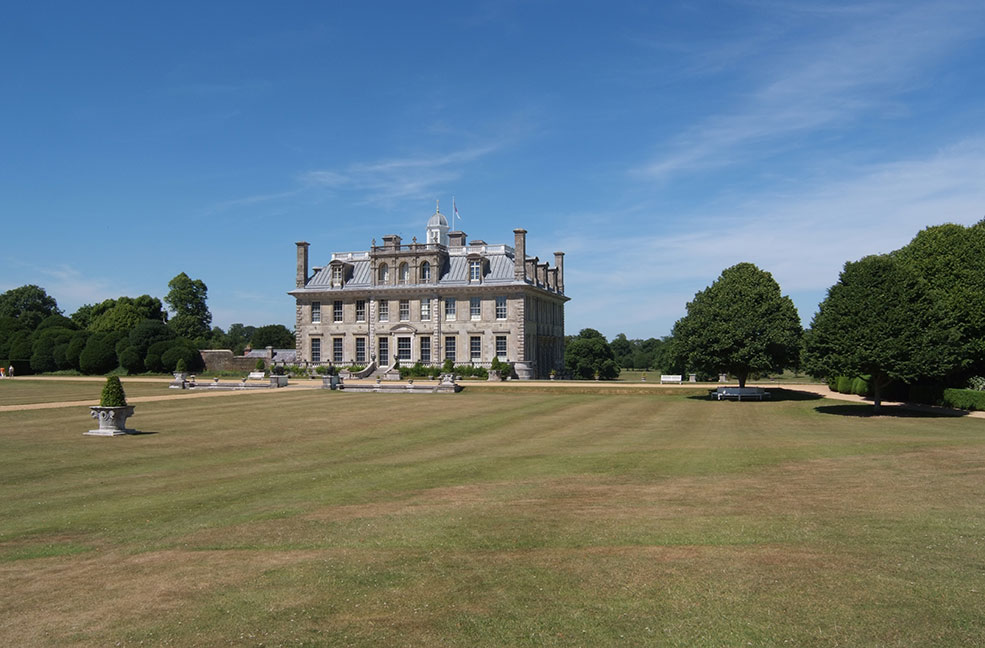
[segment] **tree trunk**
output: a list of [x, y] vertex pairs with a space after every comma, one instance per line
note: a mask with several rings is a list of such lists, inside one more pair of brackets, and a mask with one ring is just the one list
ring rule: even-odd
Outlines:
[[882, 389], [889, 381], [874, 373], [872, 379], [874, 408], [873, 410], [874, 414], [879, 414], [881, 410], [882, 393]]
[[744, 388], [747, 380], [748, 372], [742, 372], [737, 374], [738, 379], [740, 388]]

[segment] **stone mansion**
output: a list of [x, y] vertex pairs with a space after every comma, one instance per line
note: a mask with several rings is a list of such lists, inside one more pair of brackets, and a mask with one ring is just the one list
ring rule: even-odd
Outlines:
[[377, 364], [382, 370], [398, 359], [403, 364], [441, 365], [448, 357], [456, 364], [489, 367], [494, 358], [512, 363], [519, 379], [545, 377], [553, 370], [562, 371], [564, 350], [564, 303], [563, 252], [554, 252], [555, 268], [526, 254], [526, 230], [514, 229], [514, 246], [466, 240], [465, 232], [450, 230], [445, 216], [436, 210], [427, 223], [425, 243], [404, 244], [398, 235], [385, 235], [380, 246], [374, 241], [369, 251], [334, 253], [328, 266], [308, 268], [308, 242], [297, 242], [297, 287], [288, 293], [296, 298], [296, 345], [298, 362], [344, 366]]

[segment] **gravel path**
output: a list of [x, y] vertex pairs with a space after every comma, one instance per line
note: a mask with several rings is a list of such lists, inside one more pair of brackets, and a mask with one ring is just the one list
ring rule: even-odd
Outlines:
[[[463, 381], [464, 387], [474, 386], [481, 389], [488, 388], [535, 386], [557, 388], [575, 388], [588, 386], [616, 390], [623, 387], [654, 389], [686, 389], [703, 388], [710, 389], [718, 385], [711, 383], [684, 383], [680, 384], [638, 383], [611, 381], [589, 382], [585, 381], [479, 382]], [[221, 397], [248, 394], [280, 394], [309, 389], [319, 389], [322, 381], [310, 380], [289, 383], [286, 388], [218, 391], [200, 391], [170, 390], [162, 395], [127, 398], [129, 403], [141, 403], [180, 399]], [[748, 386], [756, 386], [768, 389], [785, 389], [816, 394], [828, 399], [861, 403], [872, 403], [868, 399], [852, 394], [843, 394], [831, 391], [826, 385], [813, 383], [796, 384], [766, 383], [748, 383]], [[883, 401], [883, 406], [944, 415], [965, 416], [973, 418], [985, 418], [985, 412], [968, 412], [946, 408], [887, 401]], [[50, 402], [0, 406], [0, 412], [87, 406], [97, 404], [91, 400], [77, 401]], [[79, 381], [105, 381], [104, 377], [73, 376], [69, 377], [53, 376], [31, 377], [18, 378], [24, 380]], [[127, 382], [161, 383], [163, 389], [171, 381], [166, 378], [126, 378]], [[359, 381], [353, 380], [348, 382], [368, 383], [373, 381]]]

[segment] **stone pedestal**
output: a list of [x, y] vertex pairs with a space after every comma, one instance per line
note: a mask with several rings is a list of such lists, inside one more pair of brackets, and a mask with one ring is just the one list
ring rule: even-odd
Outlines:
[[125, 428], [126, 419], [134, 413], [134, 406], [111, 407], [95, 406], [90, 406], [91, 416], [99, 422], [99, 428], [95, 430], [90, 430], [84, 433], [85, 435], [102, 436], [117, 436], [135, 432], [135, 430]]

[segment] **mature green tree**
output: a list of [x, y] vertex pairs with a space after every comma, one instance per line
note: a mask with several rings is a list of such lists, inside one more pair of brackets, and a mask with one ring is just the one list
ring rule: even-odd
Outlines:
[[192, 279], [183, 272], [171, 279], [168, 285], [170, 290], [165, 297], [165, 301], [174, 315], [170, 320], [169, 324], [178, 336], [193, 340], [200, 338], [207, 338], [210, 332], [211, 316], [206, 303], [207, 297], [207, 288], [204, 282], [199, 279]]
[[838, 280], [819, 307], [806, 338], [806, 360], [808, 372], [819, 377], [870, 375], [876, 412], [880, 409], [883, 389], [893, 380], [910, 383], [922, 378], [946, 376], [960, 361], [960, 330], [952, 324], [940, 300], [913, 266], [892, 255], [878, 255], [847, 263]]
[[108, 310], [93, 318], [88, 327], [92, 332], [116, 332], [127, 334], [140, 322], [144, 319], [136, 307], [131, 303], [126, 303], [121, 300]]
[[281, 324], [272, 324], [257, 328], [251, 337], [250, 344], [254, 349], [262, 349], [268, 346], [281, 349], [290, 348], [294, 348], [295, 344], [295, 336], [291, 331]]
[[72, 313], [70, 317], [80, 329], [87, 329], [91, 323], [93, 310], [95, 309], [95, 304], [84, 304]]
[[635, 368], [633, 361], [634, 348], [633, 341], [630, 341], [624, 333], [619, 333], [616, 337], [611, 340], [609, 344], [616, 362], [621, 368]]
[[590, 379], [597, 375], [602, 379], [616, 379], [619, 374], [619, 368], [615, 361], [613, 353], [604, 336], [597, 330], [587, 328], [580, 331], [577, 336], [569, 337], [566, 343], [564, 360], [566, 370], [577, 378]]
[[938, 225], [924, 229], [907, 245], [893, 254], [902, 261], [912, 266], [925, 281], [958, 331], [960, 360], [949, 382], [963, 386], [970, 376], [985, 375], [985, 276], [985, 220], [969, 227], [953, 224]]
[[725, 270], [711, 286], [697, 293], [687, 307], [687, 314], [674, 325], [673, 333], [677, 352], [689, 369], [708, 374], [728, 373], [737, 377], [740, 387], [744, 387], [749, 374], [770, 371], [778, 371], [798, 365], [802, 331], [796, 309], [790, 298], [782, 295], [779, 286], [771, 274], [750, 263], [740, 263]]
[[48, 316], [61, 313], [54, 298], [47, 295], [43, 288], [36, 285], [24, 285], [0, 294], [0, 317], [11, 317], [17, 319], [24, 329], [32, 331]]
[[675, 362], [673, 336], [664, 336], [659, 340], [659, 344], [654, 346], [653, 355], [652, 367], [664, 374], [682, 374], [686, 371], [684, 366]]
[[92, 331], [101, 332], [127, 332], [139, 322], [145, 319], [152, 319], [162, 321], [167, 320], [162, 303], [159, 299], [146, 294], [135, 298], [124, 296], [114, 299], [108, 299], [94, 305], [84, 305], [72, 315], [72, 319]]
[[217, 349], [231, 349], [235, 355], [242, 355], [246, 347], [251, 344], [251, 339], [257, 329], [253, 326], [245, 326], [241, 323], [233, 323], [229, 328], [228, 332], [224, 332], [220, 327], [214, 327], [212, 332], [211, 347]]

